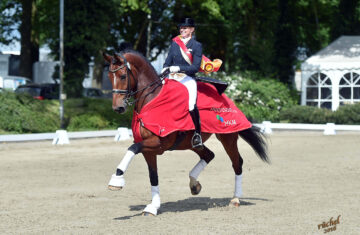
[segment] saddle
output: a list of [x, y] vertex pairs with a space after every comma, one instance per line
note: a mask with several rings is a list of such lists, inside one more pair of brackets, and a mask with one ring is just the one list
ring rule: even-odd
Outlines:
[[213, 85], [214, 85], [220, 95], [225, 91], [229, 84], [226, 82], [218, 80], [213, 78], [207, 77], [195, 77], [195, 80], [198, 81], [212, 84]]
[[[215, 87], [219, 94], [220, 96], [225, 91], [229, 84], [226, 82], [209, 77], [195, 77], [194, 79], [201, 82], [213, 84], [211, 85], [215, 86]], [[164, 80], [170, 73], [169, 69], [168, 69], [163, 72], [163, 73], [159, 75], [160, 80]]]

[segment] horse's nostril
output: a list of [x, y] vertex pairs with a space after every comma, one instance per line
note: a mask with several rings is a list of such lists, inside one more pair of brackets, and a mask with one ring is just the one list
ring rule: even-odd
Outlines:
[[125, 112], [125, 108], [123, 107], [118, 107], [113, 111], [119, 112], [117, 113], [121, 113]]

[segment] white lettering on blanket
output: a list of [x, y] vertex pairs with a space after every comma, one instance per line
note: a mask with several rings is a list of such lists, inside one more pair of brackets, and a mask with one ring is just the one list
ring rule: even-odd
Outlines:
[[236, 120], [225, 120], [224, 122], [226, 127], [227, 126], [236, 125]]
[[237, 110], [233, 110], [232, 108], [218, 108], [213, 107], [209, 110], [216, 112], [221, 113], [229, 112], [227, 113], [237, 113]]

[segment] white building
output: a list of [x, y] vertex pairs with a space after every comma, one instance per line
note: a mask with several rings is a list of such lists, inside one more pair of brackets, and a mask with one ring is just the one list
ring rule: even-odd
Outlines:
[[337, 110], [339, 105], [352, 104], [360, 101], [360, 36], [342, 36], [313, 56], [309, 57], [301, 66], [301, 105], [307, 105], [328, 108], [333, 110]]

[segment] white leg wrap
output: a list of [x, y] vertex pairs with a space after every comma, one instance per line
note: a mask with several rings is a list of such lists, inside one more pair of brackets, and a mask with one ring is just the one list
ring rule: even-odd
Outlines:
[[152, 201], [150, 205], [149, 203], [143, 211], [146, 212], [148, 212], [154, 215], [157, 215], [157, 212], [160, 207], [161, 202], [160, 200], [159, 187], [157, 186], [151, 186], [151, 189]]
[[196, 180], [201, 172], [207, 165], [206, 161], [202, 159], [194, 166], [194, 168], [190, 171], [189, 175], [191, 179], [191, 177], [194, 178]]
[[238, 198], [242, 196], [242, 174], [240, 175], [235, 175], [235, 190], [234, 197], [237, 197]]
[[114, 174], [113, 174], [108, 184], [110, 186], [119, 187], [123, 187], [125, 186], [125, 182], [124, 175], [118, 176]]
[[117, 168], [121, 170], [125, 173], [125, 172], [127, 169], [131, 161], [135, 155], [132, 151], [128, 150], [121, 162], [118, 166]]

